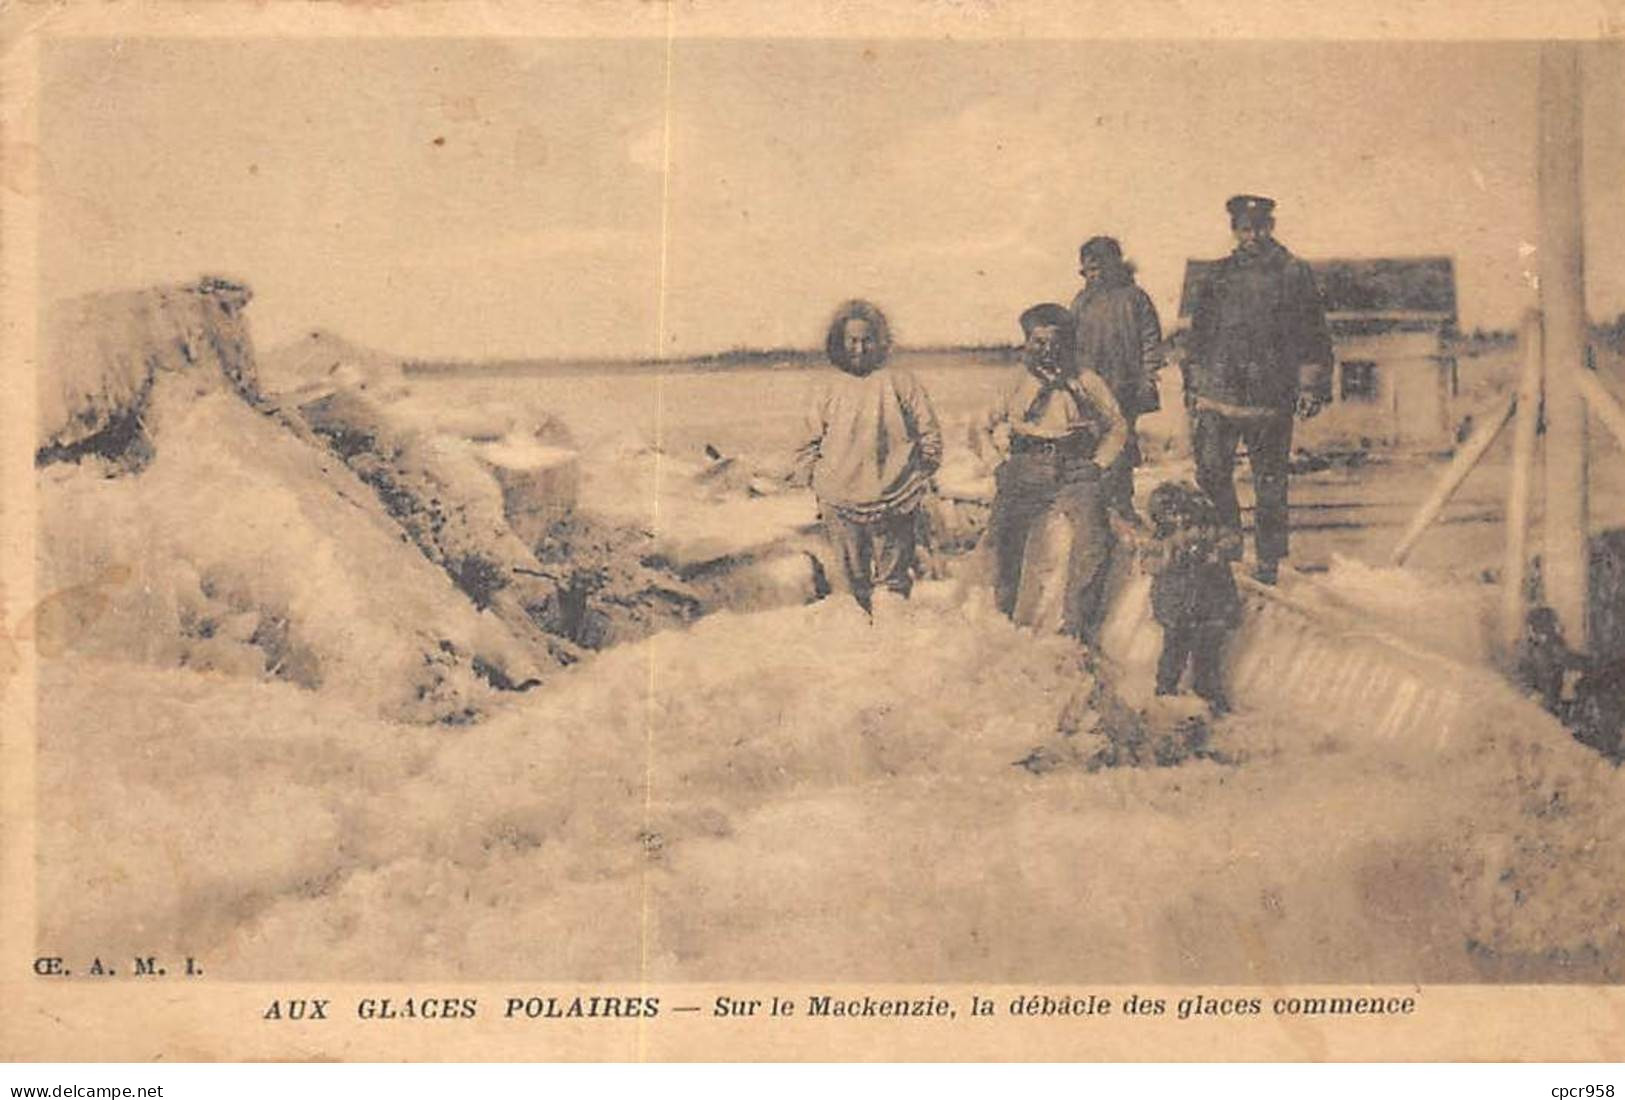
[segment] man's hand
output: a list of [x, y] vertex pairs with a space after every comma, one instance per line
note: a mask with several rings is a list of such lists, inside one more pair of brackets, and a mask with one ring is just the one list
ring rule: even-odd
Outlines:
[[1303, 363], [1298, 367], [1297, 376], [1299, 394], [1296, 403], [1296, 414], [1305, 419], [1311, 418], [1319, 413], [1330, 400], [1330, 380], [1325, 367], [1317, 363]]
[[1040, 382], [1047, 385], [1054, 385], [1062, 379], [1062, 373], [1059, 368], [1043, 363], [1030, 364], [1029, 369]]

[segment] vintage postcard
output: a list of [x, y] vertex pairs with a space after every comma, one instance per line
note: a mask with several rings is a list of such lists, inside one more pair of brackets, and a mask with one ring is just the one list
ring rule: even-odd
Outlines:
[[0, 1054], [15, 1060], [417, 1059], [1617, 1060], [1625, 1048], [1625, 50], [1618, 2], [1487, 19], [1464, 4], [1317, 8], [970, 3], [264, 3], [16, 4], [3, 15], [4, 476], [0, 658], [4, 831]]

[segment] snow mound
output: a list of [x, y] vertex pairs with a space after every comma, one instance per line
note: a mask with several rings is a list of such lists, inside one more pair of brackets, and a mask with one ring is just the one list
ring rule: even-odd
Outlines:
[[145, 417], [162, 443], [150, 465], [139, 476], [106, 478], [97, 465], [49, 465], [41, 470], [41, 586], [46, 591], [95, 595], [78, 601], [85, 612], [62, 617], [56, 628], [61, 652], [129, 658], [223, 675], [287, 680], [306, 688], [322, 687], [365, 709], [412, 721], [466, 722], [492, 703], [490, 683], [512, 686], [539, 678], [535, 659], [497, 620], [477, 610], [409, 543], [364, 487], [339, 464], [211, 381], [207, 373], [160, 378]]
[[157, 376], [202, 369], [201, 373], [226, 380], [245, 395], [254, 393], [257, 385], [243, 310], [252, 295], [246, 286], [210, 276], [190, 285], [84, 296], [56, 303], [46, 317], [46, 369], [40, 372], [36, 445], [42, 460], [74, 460], [89, 452], [120, 460], [128, 468], [138, 468], [150, 454], [150, 440], [144, 439], [142, 418]]
[[1334, 553], [1328, 571], [1317, 587], [1323, 595], [1380, 623], [1397, 636], [1470, 664], [1492, 666], [1496, 653], [1494, 625], [1498, 606], [1497, 589], [1475, 578], [1441, 575], [1408, 568], [1374, 566]]
[[[1499, 731], [1443, 755], [1396, 756], [1242, 715], [1212, 730], [1213, 747], [1245, 759], [1237, 768], [1197, 758], [1176, 767], [1028, 768], [1032, 748], [1092, 737], [1097, 689], [1071, 643], [1026, 632], [929, 584], [915, 601], [872, 624], [845, 600], [750, 615], [717, 614], [569, 668], [485, 723], [449, 734], [378, 722], [341, 695], [111, 662], [48, 663], [41, 693], [43, 938], [67, 953], [186, 953], [209, 959], [215, 977], [665, 979], [815, 979], [1171, 982], [1609, 980], [1625, 979], [1625, 775], [1578, 746]], [[157, 849], [167, 853], [158, 872], [131, 876]]]
[[[1002, 779], [1035, 740], [1054, 735], [1062, 707], [1088, 679], [1065, 639], [1040, 639], [948, 604], [904, 608], [895, 620], [874, 625], [846, 600], [752, 615], [723, 614], [599, 655], [477, 727], [439, 737], [370, 718], [338, 675], [319, 694], [198, 672], [92, 660], [48, 665], [41, 720], [48, 792], [91, 784], [105, 793], [95, 804], [46, 798], [61, 811], [47, 831], [42, 860], [51, 942], [146, 942], [214, 959], [216, 976], [262, 974], [305, 962], [327, 974], [386, 975], [412, 969], [409, 958], [438, 938], [441, 964], [480, 973], [496, 956], [481, 949], [460, 963], [462, 936], [530, 958], [536, 938], [505, 914], [546, 906], [553, 926], [578, 930], [584, 945], [610, 927], [598, 916], [609, 897], [619, 911], [646, 871], [681, 859], [690, 842], [728, 836], [736, 818], [772, 802], [950, 771]], [[125, 876], [117, 870], [157, 844], [170, 855], [160, 876]], [[396, 597], [427, 579], [401, 578]], [[104, 842], [84, 844], [89, 828]]]

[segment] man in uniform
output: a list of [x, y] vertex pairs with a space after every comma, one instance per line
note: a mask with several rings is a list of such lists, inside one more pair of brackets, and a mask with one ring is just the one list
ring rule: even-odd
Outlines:
[[1321, 297], [1308, 264], [1294, 256], [1274, 239], [1273, 199], [1239, 194], [1226, 203], [1236, 244], [1233, 254], [1214, 265], [1194, 303], [1189, 350], [1183, 365], [1186, 404], [1191, 417], [1197, 481], [1213, 501], [1224, 524], [1239, 532], [1240, 512], [1233, 480], [1237, 444], [1245, 441], [1256, 494], [1255, 533], [1257, 580], [1273, 585], [1288, 548], [1288, 464], [1295, 415], [1313, 417], [1329, 397], [1332, 350]]
[[1128, 426], [1127, 446], [1108, 474], [1105, 490], [1109, 507], [1131, 522], [1136, 520], [1133, 498], [1133, 471], [1141, 459], [1134, 427], [1138, 416], [1159, 409], [1156, 375], [1162, 364], [1162, 334], [1158, 314], [1148, 295], [1136, 284], [1133, 266], [1125, 261], [1118, 240], [1108, 236], [1091, 237], [1080, 247], [1080, 272], [1086, 283], [1070, 304], [1076, 328], [1076, 351], [1080, 371], [1093, 371], [1106, 381]]

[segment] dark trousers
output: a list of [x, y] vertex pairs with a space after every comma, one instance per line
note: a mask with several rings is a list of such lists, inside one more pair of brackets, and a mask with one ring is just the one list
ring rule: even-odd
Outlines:
[[1126, 416], [1128, 423], [1128, 441], [1119, 459], [1106, 471], [1105, 498], [1108, 507], [1125, 518], [1132, 518], [1136, 515], [1134, 505], [1134, 469], [1140, 464], [1141, 456], [1137, 442], [1135, 418]]
[[1223, 622], [1198, 622], [1163, 626], [1163, 645], [1156, 672], [1156, 694], [1175, 694], [1188, 664], [1192, 666], [1193, 690], [1201, 697], [1210, 701], [1224, 702], [1222, 675], [1222, 649], [1228, 628]]
[[825, 533], [839, 559], [853, 596], [865, 610], [870, 610], [872, 592], [877, 586], [907, 596], [911, 592], [917, 528], [917, 509], [911, 508], [898, 514], [884, 514], [869, 520], [858, 520], [842, 515], [830, 507], [823, 507], [822, 518]]
[[1256, 495], [1255, 540], [1258, 561], [1274, 562], [1286, 557], [1288, 550], [1288, 467], [1293, 427], [1292, 412], [1278, 412], [1265, 417], [1232, 418], [1206, 408], [1194, 411], [1193, 440], [1198, 485], [1214, 502], [1220, 522], [1239, 533], [1241, 525], [1239, 505], [1233, 483], [1237, 442], [1245, 442]]
[[995, 571], [994, 584], [997, 607], [1008, 616], [1015, 611], [1028, 539], [1038, 522], [1055, 508], [1067, 519], [1073, 536], [1068, 560], [1062, 630], [1083, 639], [1090, 624], [1100, 617], [1095, 612], [1110, 544], [1103, 479], [1097, 466], [1081, 458], [1042, 453], [1012, 453], [997, 471], [995, 496], [986, 535], [991, 542]]

